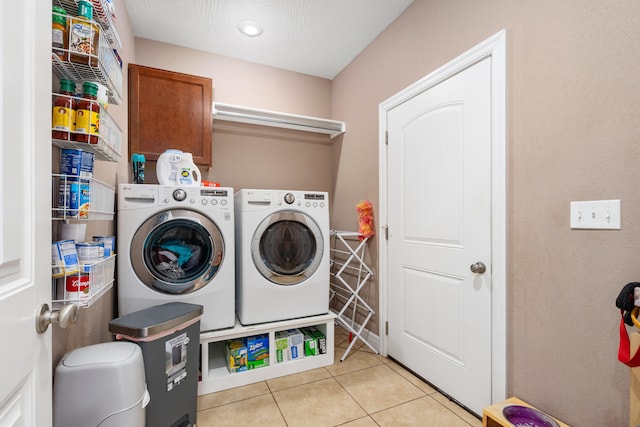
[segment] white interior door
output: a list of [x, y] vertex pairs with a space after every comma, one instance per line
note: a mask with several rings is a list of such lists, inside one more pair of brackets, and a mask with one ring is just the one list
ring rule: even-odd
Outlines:
[[[480, 415], [483, 406], [506, 398], [506, 44], [506, 31], [502, 30], [380, 104], [379, 112], [380, 202], [380, 228], [388, 237], [379, 240], [380, 328], [387, 331], [382, 337], [381, 352], [392, 356]], [[484, 263], [486, 270], [480, 269], [476, 263]]]
[[50, 255], [51, 145], [50, 134], [51, 112], [51, 67], [49, 58], [51, 46], [51, 2], [38, 0], [0, 1], [0, 72], [2, 82], [0, 112], [0, 320], [0, 364], [3, 368], [0, 383], [0, 426], [51, 426], [51, 331], [39, 335], [36, 331], [36, 311], [41, 303], [51, 304]]
[[[388, 243], [390, 283], [388, 301], [389, 342], [388, 353], [464, 405], [478, 413], [491, 403], [491, 195], [490, 57], [438, 84], [388, 112], [388, 181], [389, 185], [388, 214], [389, 238]], [[483, 263], [487, 270], [475, 273], [469, 270], [473, 263]]]

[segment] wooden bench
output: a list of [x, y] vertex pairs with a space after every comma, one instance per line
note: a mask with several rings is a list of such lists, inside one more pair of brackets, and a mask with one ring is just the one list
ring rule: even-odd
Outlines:
[[[503, 415], [503, 410], [506, 406], [513, 405], [520, 405], [529, 407], [533, 407], [525, 402], [515, 397], [512, 397], [504, 401], [483, 409], [482, 427], [514, 427]], [[553, 417], [552, 418], [557, 422], [560, 427], [571, 427], [566, 424]]]

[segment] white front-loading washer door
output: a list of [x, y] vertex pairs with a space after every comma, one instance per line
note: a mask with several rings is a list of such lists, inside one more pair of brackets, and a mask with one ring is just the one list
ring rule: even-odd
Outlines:
[[151, 216], [139, 227], [132, 239], [130, 254], [132, 266], [138, 279], [146, 286], [158, 292], [168, 294], [188, 294], [205, 286], [212, 281], [224, 261], [225, 249], [222, 233], [216, 224], [205, 215], [188, 209], [170, 209]]
[[321, 230], [317, 224], [312, 218], [301, 212], [288, 210], [274, 213], [263, 220], [256, 229], [251, 244], [251, 251], [253, 262], [257, 269], [264, 278], [277, 285], [288, 286], [299, 284], [314, 274], [322, 260], [324, 249], [324, 242]]

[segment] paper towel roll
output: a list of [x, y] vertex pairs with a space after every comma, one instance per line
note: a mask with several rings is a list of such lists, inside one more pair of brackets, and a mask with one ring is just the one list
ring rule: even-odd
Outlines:
[[85, 236], [86, 232], [87, 224], [81, 223], [61, 223], [60, 228], [60, 240], [73, 240], [77, 243], [85, 241]]

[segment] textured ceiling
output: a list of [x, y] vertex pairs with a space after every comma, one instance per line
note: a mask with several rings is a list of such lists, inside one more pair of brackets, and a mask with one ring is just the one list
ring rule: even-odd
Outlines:
[[[168, 43], [325, 78], [332, 79], [347, 65], [401, 13], [414, 0], [181, 0], [125, 0], [134, 36]], [[238, 24], [245, 20], [255, 21], [263, 27], [263, 35], [251, 39], [238, 31]]]

